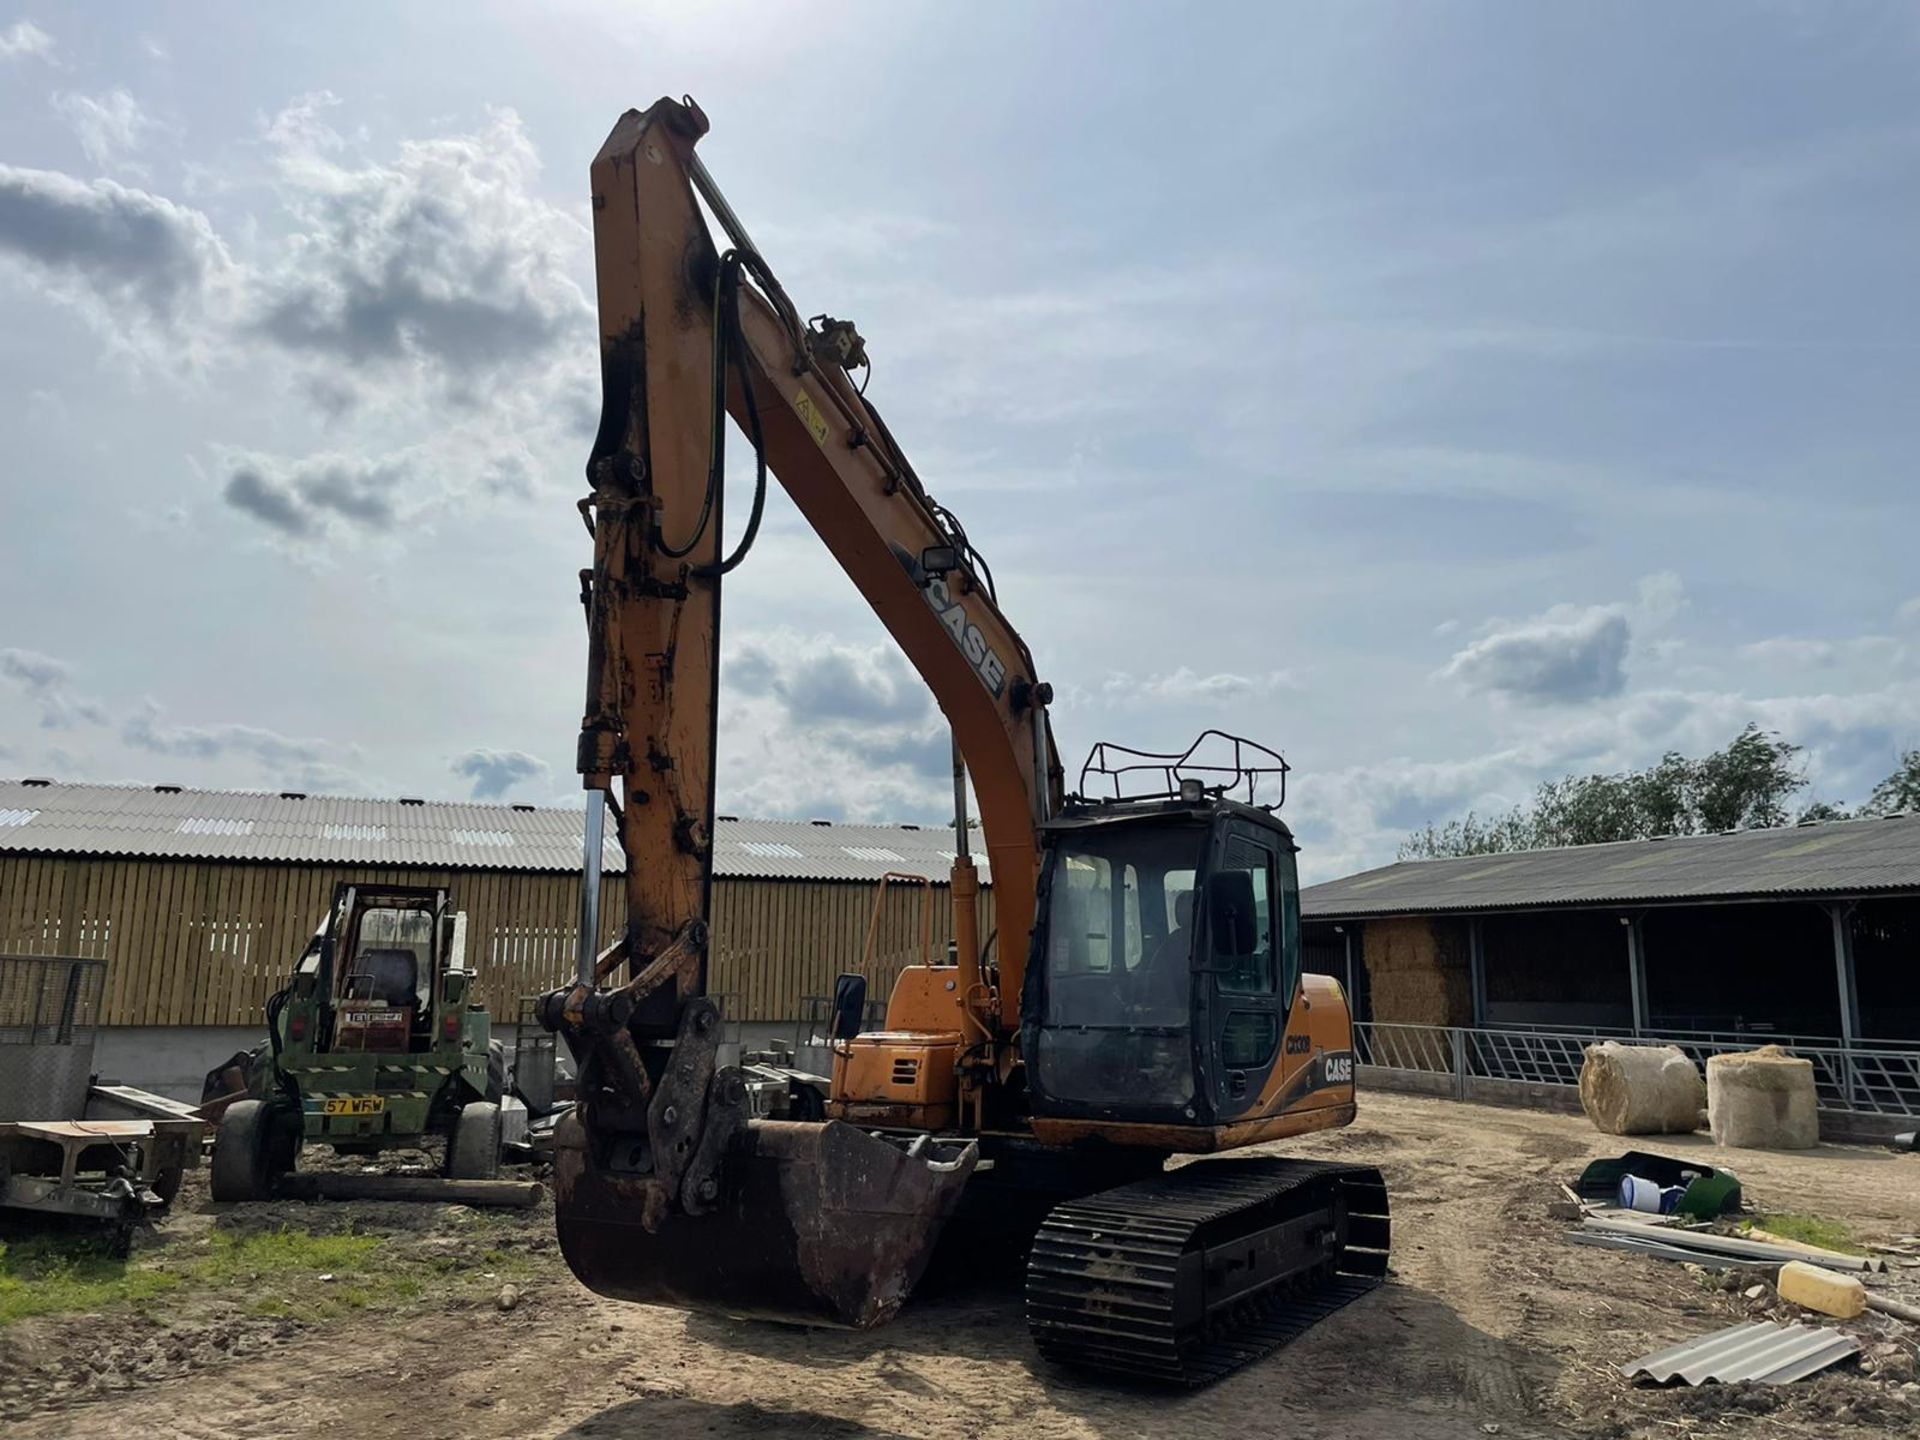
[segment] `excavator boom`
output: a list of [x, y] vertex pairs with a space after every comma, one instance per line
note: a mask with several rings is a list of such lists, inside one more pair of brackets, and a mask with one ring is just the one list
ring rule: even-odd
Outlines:
[[[1003, 931], [1023, 936], [1032, 929], [1038, 826], [1061, 804], [1062, 779], [1031, 654], [996, 603], [991, 580], [954, 518], [930, 498], [879, 416], [850, 380], [846, 363], [861, 343], [850, 325], [804, 326], [693, 152], [707, 122], [695, 106], [665, 100], [621, 118], [592, 166], [605, 405], [589, 469], [596, 566], [589, 579], [590, 677], [578, 759], [588, 787], [605, 791], [619, 779], [622, 849], [647, 863], [628, 867], [627, 964], [644, 968], [706, 916], [711, 869], [714, 720], [717, 710], [723, 490], [715, 461], [725, 440], [719, 398], [781, 484], [928, 686], [950, 724], [978, 803]], [[1025, 953], [1012, 945], [1000, 951], [999, 1018], [1016, 1029]], [[683, 963], [679, 999], [703, 992], [702, 944]], [[732, 232], [728, 251], [717, 252], [696, 201], [700, 194]]]
[[[594, 567], [583, 575], [590, 669], [577, 763], [590, 797], [579, 979], [545, 1006], [581, 1062], [583, 1107], [556, 1141], [560, 1232], [565, 1254], [589, 1285], [625, 1297], [869, 1325], [890, 1315], [911, 1287], [976, 1160], [972, 1143], [891, 1142], [840, 1122], [801, 1124], [746, 1115], [740, 1077], [716, 1064], [720, 1016], [706, 996], [721, 583], [757, 533], [767, 474], [774, 474], [932, 690], [973, 779], [1004, 933], [1024, 938], [1034, 918], [1038, 826], [1060, 805], [1062, 780], [1031, 655], [994, 600], [991, 578], [957, 522], [933, 500], [847, 372], [861, 354], [858, 334], [839, 322], [804, 324], [693, 150], [708, 124], [696, 106], [667, 100], [621, 117], [591, 167], [604, 400], [582, 511], [594, 539]], [[971, 859], [961, 856], [954, 879], [969, 1001], [983, 1035], [1010, 1038], [1018, 1027], [1025, 945], [1001, 946], [996, 985], [981, 974]], [[626, 928], [604, 954], [593, 955], [601, 804], [610, 808], [625, 857]], [[735, 555], [722, 554], [726, 417], [753, 441], [760, 486]], [[729, 247], [717, 250], [699, 201], [718, 217]]]

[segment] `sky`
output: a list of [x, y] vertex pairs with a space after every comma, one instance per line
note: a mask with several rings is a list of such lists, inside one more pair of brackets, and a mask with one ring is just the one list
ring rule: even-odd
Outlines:
[[[1540, 779], [1707, 751], [1752, 721], [1804, 746], [1811, 796], [1854, 804], [1920, 740], [1920, 443], [1920, 12], [1901, 4], [793, 5], [573, 3], [0, 9], [0, 775], [570, 804], [585, 660], [577, 575], [590, 550], [574, 507], [599, 407], [587, 165], [622, 110], [690, 93], [713, 121], [700, 153], [800, 309], [856, 319], [874, 362], [871, 391], [934, 496], [962, 517], [1057, 697], [1053, 719], [1071, 774], [1096, 739], [1173, 749], [1213, 726], [1278, 747], [1294, 767], [1286, 805], [1308, 881], [1388, 861], [1411, 828], [1524, 800]], [[942, 719], [869, 610], [777, 490], [758, 547], [727, 583], [719, 808], [754, 817], [943, 822], [952, 814]]]

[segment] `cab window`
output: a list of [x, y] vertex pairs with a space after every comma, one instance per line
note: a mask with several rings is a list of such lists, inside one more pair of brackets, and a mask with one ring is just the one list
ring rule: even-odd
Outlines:
[[1109, 972], [1113, 966], [1111, 938], [1111, 864], [1104, 855], [1076, 855], [1068, 857], [1063, 873], [1064, 887], [1057, 885], [1049, 937], [1051, 971], [1062, 976]]
[[1273, 854], [1267, 848], [1241, 836], [1232, 836], [1227, 843], [1221, 867], [1209, 880], [1209, 918], [1212, 965], [1221, 992], [1235, 994], [1271, 994], [1274, 989], [1274, 947]]
[[1291, 851], [1286, 851], [1277, 856], [1280, 879], [1281, 919], [1279, 937], [1282, 972], [1282, 993], [1289, 1003], [1299, 983], [1303, 956], [1303, 944], [1295, 857]]
[[1052, 852], [1046, 946], [1048, 1024], [1099, 1025], [1184, 1024], [1189, 1004], [1193, 955], [1189, 917], [1192, 880], [1206, 836], [1200, 827], [1163, 828], [1119, 825], [1061, 839]]

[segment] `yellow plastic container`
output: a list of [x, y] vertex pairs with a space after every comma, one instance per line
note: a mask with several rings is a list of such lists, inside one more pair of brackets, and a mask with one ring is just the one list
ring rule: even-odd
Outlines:
[[1809, 1263], [1794, 1261], [1783, 1265], [1778, 1276], [1778, 1291], [1782, 1298], [1805, 1307], [1843, 1319], [1857, 1317], [1867, 1308], [1865, 1289], [1860, 1280]]

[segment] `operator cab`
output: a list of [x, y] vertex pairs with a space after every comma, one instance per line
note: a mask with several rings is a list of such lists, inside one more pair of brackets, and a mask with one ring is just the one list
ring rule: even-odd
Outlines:
[[[1252, 803], [1259, 775], [1284, 774], [1284, 762], [1262, 747], [1251, 747], [1272, 762], [1252, 767], [1242, 741], [1222, 735], [1235, 748], [1229, 764], [1202, 767], [1192, 760], [1206, 736], [1182, 757], [1145, 757], [1168, 768], [1160, 793], [1090, 800], [1076, 796], [1044, 829], [1040, 900], [1023, 1009], [1024, 1047], [1035, 1115], [1185, 1126], [1223, 1125], [1250, 1112], [1281, 1056], [1282, 1040], [1300, 977], [1301, 949], [1295, 843], [1272, 807]], [[1112, 771], [1090, 761], [1081, 788], [1092, 774], [1130, 774], [1137, 766]], [[1114, 747], [1101, 746], [1094, 758], [1115, 761]]]
[[464, 1000], [468, 976], [464, 969], [464, 916], [451, 909], [447, 892], [423, 887], [342, 885], [338, 887], [328, 916], [316, 932], [297, 965], [291, 993], [301, 999], [322, 1000], [319, 1048], [334, 1052], [415, 1052], [433, 1049], [439, 1037], [434, 1033], [435, 990], [449, 992], [442, 998], [456, 1004]]

